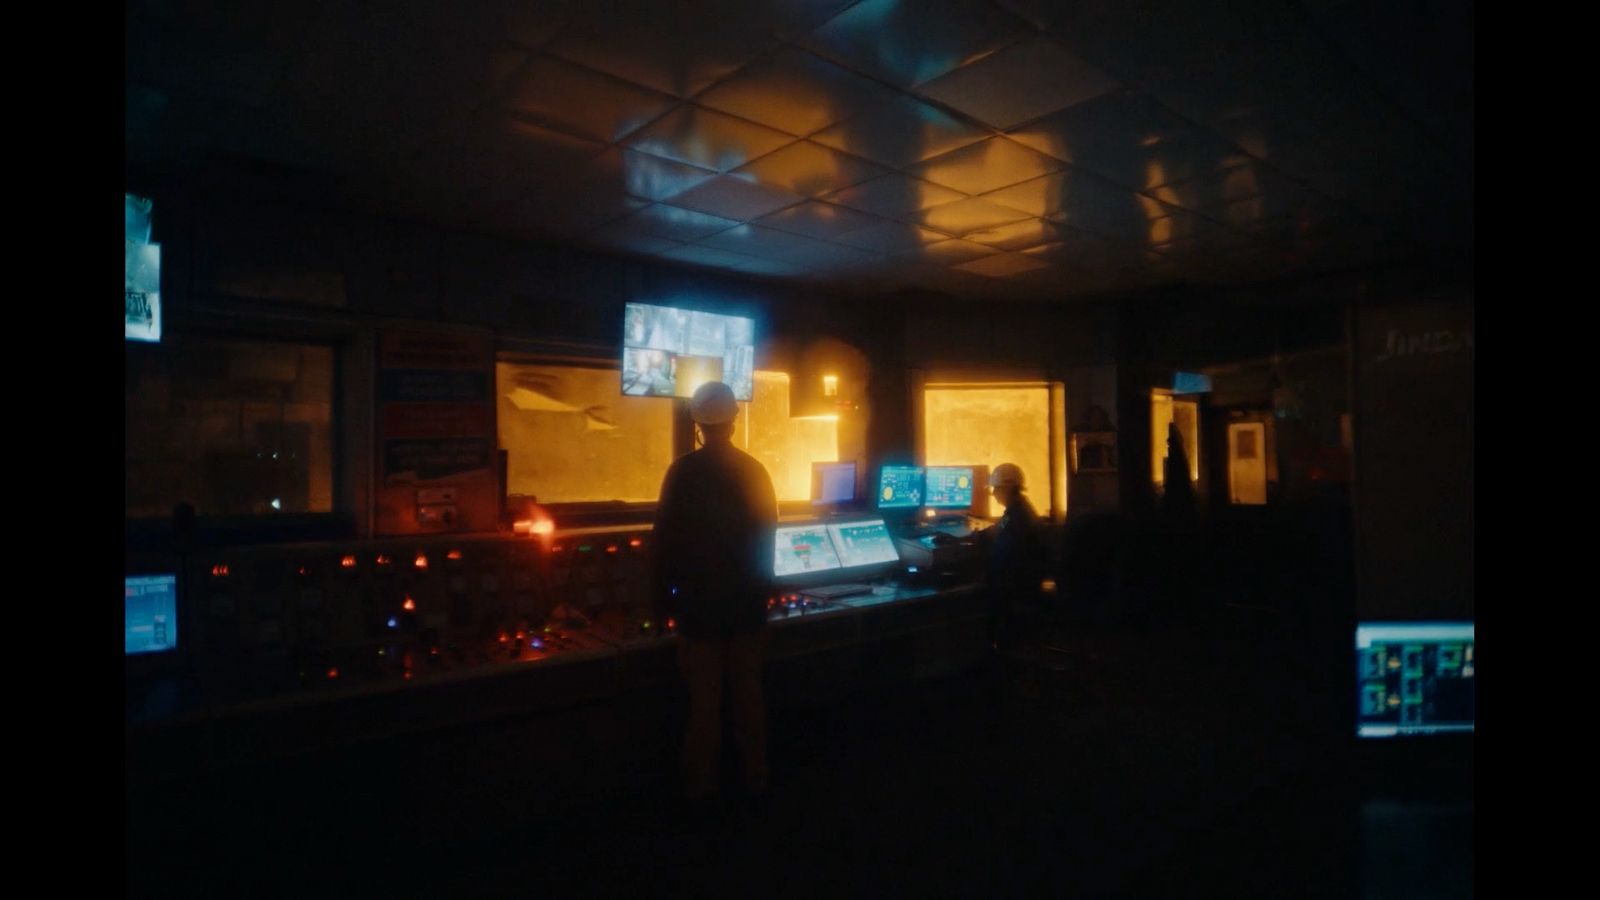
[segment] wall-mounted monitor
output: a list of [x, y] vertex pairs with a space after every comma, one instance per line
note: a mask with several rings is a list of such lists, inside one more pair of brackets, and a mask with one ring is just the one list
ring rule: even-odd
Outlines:
[[841, 505], [855, 502], [857, 479], [856, 463], [852, 461], [844, 462], [816, 462], [812, 464], [812, 480], [811, 501], [813, 505]]
[[672, 307], [630, 303], [625, 305], [622, 368], [622, 394], [632, 396], [689, 397], [703, 383], [720, 380], [730, 386], [738, 400], [749, 401], [753, 395], [754, 319]]
[[975, 483], [975, 472], [973, 466], [928, 466], [926, 472], [926, 489], [924, 505], [931, 508], [952, 509], [965, 509], [973, 506]]
[[150, 242], [152, 201], [125, 193], [125, 340], [159, 342], [161, 334], [160, 271], [160, 246]]
[[800, 525], [782, 526], [776, 529], [774, 576], [783, 579], [840, 569], [841, 563], [827, 529], [820, 522]]
[[1475, 723], [1475, 646], [1473, 622], [1361, 622], [1356, 629], [1357, 734], [1363, 738], [1372, 738], [1473, 732]]
[[125, 656], [165, 652], [176, 649], [178, 643], [177, 578], [176, 574], [125, 575]]
[[916, 508], [922, 506], [925, 483], [925, 469], [920, 466], [898, 466], [886, 465], [881, 468], [878, 485], [877, 508], [885, 509]]

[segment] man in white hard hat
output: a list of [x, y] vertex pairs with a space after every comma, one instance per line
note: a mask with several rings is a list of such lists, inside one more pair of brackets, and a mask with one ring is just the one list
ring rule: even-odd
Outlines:
[[770, 476], [758, 461], [731, 444], [738, 405], [732, 390], [722, 382], [701, 385], [690, 400], [690, 412], [705, 445], [673, 462], [664, 479], [654, 525], [654, 600], [658, 617], [675, 617], [680, 638], [679, 663], [690, 694], [690, 711], [683, 747], [684, 792], [689, 801], [702, 803], [716, 798], [723, 684], [726, 679], [731, 700], [730, 716], [739, 751], [744, 789], [754, 797], [767, 790], [764, 711], [761, 678], [767, 603], [772, 587], [777, 501]]
[[990, 638], [995, 650], [1004, 650], [1015, 638], [1015, 622], [1018, 611], [1038, 604], [1040, 583], [1045, 574], [1046, 564], [1045, 546], [1039, 530], [1037, 514], [1025, 495], [1026, 481], [1023, 471], [1014, 463], [1001, 463], [990, 472], [989, 480], [992, 496], [1006, 508], [1002, 518], [990, 531], [990, 550], [986, 581], [988, 591]]

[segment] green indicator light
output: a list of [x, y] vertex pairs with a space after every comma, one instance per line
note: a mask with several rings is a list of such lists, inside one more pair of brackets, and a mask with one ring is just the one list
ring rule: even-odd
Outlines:
[[593, 546], [588, 544], [583, 544], [578, 547], [579, 552], [591, 552]]

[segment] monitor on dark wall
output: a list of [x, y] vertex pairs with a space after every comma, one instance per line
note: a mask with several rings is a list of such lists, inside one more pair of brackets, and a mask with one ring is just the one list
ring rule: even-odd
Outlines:
[[625, 305], [622, 353], [622, 393], [627, 396], [688, 397], [703, 383], [719, 380], [729, 385], [738, 400], [749, 401], [753, 396], [754, 319], [658, 305], [630, 303]]
[[1473, 732], [1475, 724], [1475, 656], [1474, 622], [1462, 621], [1425, 622], [1370, 621], [1358, 623], [1355, 634], [1357, 701], [1357, 735], [1363, 738], [1385, 738]]
[[158, 573], [125, 576], [125, 656], [161, 653], [174, 650], [178, 647], [177, 574]]
[[926, 472], [926, 489], [924, 505], [931, 508], [948, 509], [965, 509], [973, 507], [975, 484], [975, 474], [973, 466], [928, 466]]
[[811, 501], [813, 505], [841, 505], [856, 502], [857, 470], [855, 461], [845, 462], [816, 462], [812, 464], [812, 480]]
[[916, 508], [922, 506], [925, 486], [925, 469], [920, 466], [906, 466], [886, 465], [881, 468], [878, 482], [877, 507], [881, 509], [895, 509]]
[[151, 242], [152, 200], [125, 193], [125, 341], [159, 342], [161, 337], [160, 266], [161, 254], [159, 245]]

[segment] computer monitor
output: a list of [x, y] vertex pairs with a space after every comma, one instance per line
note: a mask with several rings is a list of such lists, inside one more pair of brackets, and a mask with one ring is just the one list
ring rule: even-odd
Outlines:
[[1475, 686], [1474, 622], [1461, 622], [1362, 622], [1356, 627], [1357, 733], [1362, 739], [1435, 734], [1474, 732]]
[[931, 508], [948, 509], [970, 509], [973, 505], [975, 480], [974, 469], [970, 466], [928, 466], [926, 472], [926, 492], [923, 505]]
[[125, 656], [159, 653], [175, 650], [178, 644], [177, 574], [162, 574], [125, 575]]
[[812, 467], [812, 480], [811, 501], [813, 505], [836, 505], [852, 503], [856, 500], [856, 464], [853, 460], [845, 462], [813, 462]]
[[798, 577], [841, 569], [841, 563], [827, 529], [820, 522], [777, 527], [773, 575], [779, 580], [792, 580]]
[[916, 508], [922, 506], [925, 484], [925, 469], [920, 466], [900, 466], [886, 465], [881, 468], [880, 473], [877, 503], [878, 509], [893, 509]]
[[883, 518], [870, 518], [828, 524], [827, 529], [838, 555], [838, 559], [842, 567], [847, 570], [869, 567], [881, 567], [899, 562], [899, 556]]
[[721, 381], [729, 385], [737, 399], [748, 402], [752, 398], [755, 325], [752, 318], [629, 302], [625, 304], [622, 364], [622, 394], [629, 396], [691, 397], [697, 387], [709, 381]]

